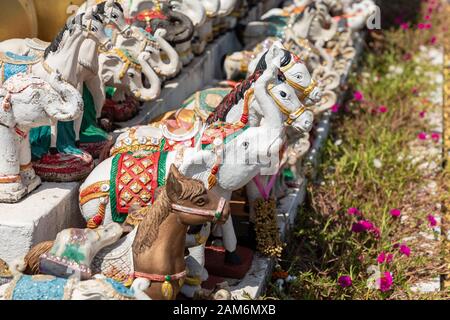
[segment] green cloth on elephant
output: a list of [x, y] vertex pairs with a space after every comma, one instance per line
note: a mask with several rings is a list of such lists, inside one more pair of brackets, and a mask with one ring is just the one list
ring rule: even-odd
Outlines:
[[84, 87], [83, 92], [84, 110], [80, 135], [80, 143], [93, 143], [108, 140], [108, 133], [103, 130], [97, 126], [96, 112], [95, 107], [94, 101], [92, 95], [85, 84]]
[[[96, 112], [93, 98], [85, 84], [84, 86], [83, 93], [84, 109], [80, 137], [80, 142], [98, 142], [107, 140], [108, 134], [96, 126]], [[57, 152], [69, 154], [82, 154], [83, 152], [75, 146], [75, 132], [73, 127], [74, 123], [72, 120], [67, 122], [58, 122], [57, 145]], [[51, 131], [49, 126], [42, 126], [44, 127], [33, 128], [30, 132], [29, 136], [33, 159], [40, 159], [43, 155], [47, 154], [50, 147], [51, 139]]]

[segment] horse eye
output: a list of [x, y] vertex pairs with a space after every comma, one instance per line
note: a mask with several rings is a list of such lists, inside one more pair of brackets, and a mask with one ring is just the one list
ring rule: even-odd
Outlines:
[[93, 27], [90, 29], [94, 32], [97, 32], [98, 31], [97, 27]]
[[206, 202], [204, 198], [202, 197], [201, 197], [196, 201], [196, 205], [200, 206], [204, 206]]
[[287, 95], [287, 93], [283, 91], [280, 91], [280, 93], [281, 97], [285, 98]]
[[250, 143], [246, 141], [245, 142], [244, 141], [242, 145], [246, 150], [248, 148], [249, 144]]
[[112, 18], [116, 19], [119, 17], [115, 14], [112, 14]]
[[133, 73], [129, 73], [128, 75], [130, 78], [134, 78], [135, 75]]

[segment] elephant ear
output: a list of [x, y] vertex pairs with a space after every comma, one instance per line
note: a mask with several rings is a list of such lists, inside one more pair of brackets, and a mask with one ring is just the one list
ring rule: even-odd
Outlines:
[[103, 62], [101, 74], [101, 77], [104, 84], [107, 84], [114, 79], [114, 76], [117, 71], [120, 67], [123, 62], [120, 59], [120, 58], [114, 55], [110, 54], [108, 54]]
[[6, 126], [11, 128], [15, 126], [16, 124], [14, 117], [14, 115], [12, 110], [11, 99], [7, 97], [9, 96], [7, 92], [4, 88], [0, 88], [0, 123]]

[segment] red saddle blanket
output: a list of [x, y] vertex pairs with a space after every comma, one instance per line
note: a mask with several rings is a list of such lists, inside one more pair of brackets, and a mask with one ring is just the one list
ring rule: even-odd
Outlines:
[[[128, 153], [124, 154], [120, 154], [114, 157], [111, 172], [111, 182], [115, 183], [111, 187], [111, 195], [116, 199], [111, 199], [111, 209], [114, 221], [122, 223], [125, 219], [131, 206], [137, 204], [141, 207], [149, 206], [153, 201], [155, 191], [158, 186], [158, 174], [159, 164], [161, 157], [165, 158], [166, 153], [156, 152], [149, 155], [138, 157]], [[161, 164], [165, 172], [165, 161]], [[164, 173], [161, 178], [164, 179]]]

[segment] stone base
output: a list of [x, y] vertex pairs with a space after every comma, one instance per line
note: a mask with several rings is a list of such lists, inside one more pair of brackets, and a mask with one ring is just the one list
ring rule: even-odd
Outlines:
[[0, 258], [11, 265], [15, 259], [24, 257], [28, 250], [34, 245], [43, 241], [54, 240], [58, 232], [66, 228], [73, 227], [85, 227], [85, 223], [80, 214], [78, 204], [78, 183], [43, 183], [39, 188], [17, 203], [13, 204], [0, 203]]
[[50, 154], [46, 154], [39, 160], [33, 163], [33, 167], [37, 175], [39, 175], [43, 181], [56, 182], [68, 182], [84, 180], [94, 168], [94, 164], [92, 156], [85, 152], [79, 155], [58, 153], [54, 155]]

